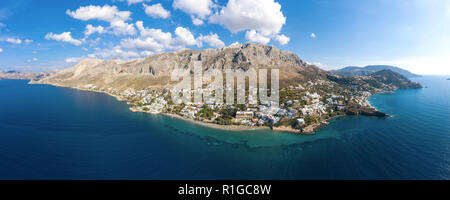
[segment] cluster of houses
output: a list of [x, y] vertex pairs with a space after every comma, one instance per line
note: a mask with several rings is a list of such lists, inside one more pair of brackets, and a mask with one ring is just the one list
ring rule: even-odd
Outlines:
[[[345, 100], [349, 101], [342, 95], [328, 95], [324, 98], [317, 93], [303, 92], [300, 99], [294, 99], [283, 102], [279, 105], [269, 101], [268, 103], [254, 106], [247, 105], [244, 110], [237, 111], [233, 119], [233, 123], [251, 126], [272, 125], [277, 124], [281, 119], [286, 118], [292, 119], [296, 121], [298, 125], [302, 126], [306, 125], [305, 118], [311, 116], [321, 116], [335, 110], [341, 110], [345, 108]], [[132, 89], [127, 89], [120, 92], [114, 89], [108, 88], [109, 89], [97, 88], [95, 85], [90, 84], [85, 85], [85, 89], [105, 91], [119, 96], [136, 105], [135, 109], [157, 114], [158, 113], [174, 110], [173, 108], [181, 102], [168, 102], [170, 97], [171, 92], [177, 92], [189, 95], [195, 92], [191, 90], [179, 90], [175, 91], [165, 90], [157, 90], [147, 89], [136, 91]], [[199, 119], [197, 114], [203, 108], [203, 104], [185, 104], [177, 114], [190, 119]], [[212, 119], [201, 119], [211, 121], [220, 116], [220, 110], [227, 108], [236, 108], [232, 106], [225, 105], [221, 102], [216, 102], [211, 98], [208, 102], [204, 102], [208, 108], [214, 111]], [[366, 98], [372, 94], [367, 92], [355, 97], [351, 96], [351, 100], [361, 105], [367, 105]], [[211, 92], [211, 88], [205, 88], [200, 92]], [[298, 86], [294, 89], [303, 89], [303, 87]]]

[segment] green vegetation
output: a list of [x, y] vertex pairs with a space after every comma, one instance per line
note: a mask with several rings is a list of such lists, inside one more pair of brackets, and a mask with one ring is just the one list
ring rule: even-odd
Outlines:
[[239, 104], [236, 106], [239, 111], [245, 111], [246, 109], [246, 105], [244, 104]]
[[210, 119], [214, 116], [214, 113], [212, 109], [208, 108], [208, 106], [207, 105], [203, 105], [202, 109], [197, 113], [197, 117], [198, 116], [205, 118]]
[[284, 89], [280, 91], [280, 101], [281, 103], [285, 103], [285, 102], [290, 100], [299, 99], [301, 98], [301, 94], [298, 90]]
[[234, 109], [230, 108], [227, 108], [220, 110], [220, 118], [219, 116], [216, 120], [218, 124], [225, 125], [230, 125], [234, 123], [232, 123], [232, 119], [236, 114], [237, 110], [235, 107]]
[[318, 116], [309, 116], [304, 118], [306, 126], [308, 126], [314, 124], [319, 123], [321, 118]]
[[289, 127], [293, 127], [295, 125], [296, 121], [295, 119], [291, 118], [283, 118], [276, 124], [275, 125], [276, 127], [283, 126]]
[[175, 105], [174, 107], [173, 105], [172, 112], [176, 114], [180, 114], [181, 111], [184, 107], [184, 105]]

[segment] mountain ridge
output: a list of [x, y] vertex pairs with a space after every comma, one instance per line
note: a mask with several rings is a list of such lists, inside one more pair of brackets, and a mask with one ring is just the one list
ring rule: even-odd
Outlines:
[[379, 71], [385, 70], [387, 69], [398, 73], [408, 78], [420, 77], [420, 75], [415, 74], [408, 71], [404, 69], [398, 67], [387, 65], [369, 65], [364, 67], [350, 66], [346, 67], [336, 70], [330, 70], [330, 73], [331, 72], [343, 75], [352, 76], [363, 76], [372, 74]]
[[281, 84], [287, 84], [292, 80], [300, 80], [304, 81], [313, 80], [317, 78], [325, 78], [325, 74], [330, 73], [315, 66], [309, 65], [292, 52], [280, 50], [275, 47], [257, 44], [244, 44], [215, 49], [195, 50], [182, 50], [155, 55], [131, 61], [89, 59], [82, 60], [73, 67], [61, 71], [53, 76], [42, 79], [37, 83], [55, 83], [75, 87], [87, 84], [94, 84], [103, 87], [112, 86], [121, 89], [132, 87], [139, 89], [145, 88], [151, 85], [155, 87], [162, 87], [169, 84], [170, 73], [175, 69], [193, 70], [193, 61], [202, 61], [203, 65], [203, 70], [216, 69], [222, 70], [229, 69], [241, 69], [246, 70], [250, 68], [260, 69], [264, 68], [269, 69], [273, 68], [280, 69], [280, 76]]
[[[138, 90], [146, 88], [164, 88], [169, 87], [174, 83], [170, 81], [171, 72], [177, 69], [182, 69], [188, 71], [193, 72], [193, 65], [194, 61], [201, 61], [204, 72], [213, 69], [218, 69], [224, 71], [225, 69], [246, 70], [251, 68], [258, 69], [279, 69], [281, 87], [287, 87], [291, 85], [304, 85], [308, 83], [320, 81], [325, 82], [332, 82], [337, 81], [338, 84], [349, 80], [354, 85], [366, 85], [365, 88], [369, 91], [373, 91], [381, 88], [375, 88], [382, 85], [384, 89], [401, 88], [411, 84], [405, 82], [401, 75], [391, 75], [390, 78], [399, 78], [403, 80], [399, 81], [392, 81], [392, 83], [404, 83], [401, 85], [397, 85], [390, 87], [380, 81], [381, 76], [363, 76], [360, 78], [356, 77], [349, 79], [338, 74], [321, 69], [302, 60], [293, 52], [282, 50], [272, 46], [248, 43], [214, 49], [196, 50], [183, 49], [177, 51], [164, 53], [129, 61], [124, 61], [116, 59], [111, 60], [89, 59], [82, 60], [74, 66], [60, 71], [33, 83], [50, 84], [78, 88], [88, 85], [94, 85], [100, 88], [113, 88], [121, 91], [131, 88]], [[398, 73], [390, 70], [382, 74], [386, 76], [390, 73]], [[373, 82], [380, 82], [377, 84], [370, 84]], [[342, 84], [343, 87], [348, 85]]]

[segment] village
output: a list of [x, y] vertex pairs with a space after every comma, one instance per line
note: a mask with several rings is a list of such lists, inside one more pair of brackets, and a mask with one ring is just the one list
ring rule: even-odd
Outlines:
[[[320, 125], [326, 125], [328, 120], [335, 117], [346, 115], [346, 108], [350, 105], [357, 105], [361, 107], [371, 107], [367, 102], [367, 98], [372, 94], [369, 92], [359, 92], [335, 87], [335, 85], [319, 82], [314, 83], [310, 82], [305, 87], [301, 86], [291, 86], [280, 90], [280, 101], [278, 105], [271, 101], [265, 103], [249, 104], [250, 100], [243, 104], [229, 104], [208, 100], [201, 103], [182, 103], [179, 98], [177, 103], [173, 101], [171, 95], [172, 90], [168, 89], [151, 89], [135, 90], [130, 88], [122, 91], [110, 88], [99, 88], [91, 84], [85, 85], [84, 89], [108, 93], [130, 104], [133, 111], [144, 112], [155, 114], [163, 113], [180, 116], [182, 118], [220, 125], [235, 125], [249, 127], [269, 127], [274, 130], [280, 130], [290, 132], [306, 134], [313, 134]], [[193, 94], [193, 91], [174, 91], [182, 93]], [[211, 92], [211, 88], [206, 87], [202, 92]], [[331, 88], [334, 92], [330, 93]]]

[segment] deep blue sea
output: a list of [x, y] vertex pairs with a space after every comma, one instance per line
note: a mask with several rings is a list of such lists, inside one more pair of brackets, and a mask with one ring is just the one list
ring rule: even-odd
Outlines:
[[441, 76], [428, 76], [414, 79], [428, 88], [397, 91], [393, 94], [381, 94], [373, 96], [370, 101], [372, 105], [392, 116], [386, 119], [363, 117], [340, 118], [331, 122], [329, 126], [319, 131], [316, 135], [306, 136], [266, 131], [225, 131], [208, 128], [166, 116], [129, 112], [127, 104], [105, 94], [44, 85], [29, 85], [23, 80], [0, 80], [0, 179], [271, 179], [450, 179], [450, 81]]

